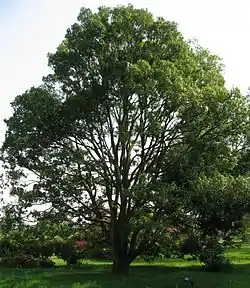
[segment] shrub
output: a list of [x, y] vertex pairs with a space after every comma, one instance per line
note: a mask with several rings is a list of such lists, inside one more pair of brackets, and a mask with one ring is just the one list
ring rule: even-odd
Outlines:
[[231, 268], [231, 264], [229, 260], [225, 257], [224, 253], [227, 248], [226, 244], [224, 242], [220, 243], [218, 236], [203, 237], [198, 235], [199, 236], [187, 236], [182, 243], [180, 247], [180, 250], [183, 256], [188, 254], [191, 255], [191, 260], [198, 260], [202, 263], [204, 268], [208, 271], [215, 271], [213, 272], [227, 270]]
[[40, 267], [50, 267], [54, 266], [54, 262], [48, 259], [48, 258], [52, 256], [54, 251], [54, 248], [51, 241], [41, 241], [38, 239], [26, 239], [20, 234], [18, 238], [11, 235], [13, 237], [4, 237], [0, 239], [0, 266], [11, 267], [33, 268]]
[[90, 259], [99, 260], [112, 260], [112, 256], [111, 249], [104, 248], [100, 247], [94, 247], [92, 248], [87, 250], [86, 253], [86, 257]]
[[39, 262], [39, 267], [46, 268], [54, 267], [55, 266], [55, 262], [50, 259], [41, 259], [40, 264]]
[[30, 255], [16, 255], [18, 256], [6, 257], [2, 257], [0, 261], [0, 266], [6, 267], [17, 268], [29, 268], [48, 267], [53, 267], [55, 264], [52, 260], [48, 259], [35, 258]]
[[76, 265], [80, 264], [80, 260], [84, 258], [86, 258], [85, 250], [83, 249], [78, 249], [75, 244], [75, 241], [69, 240], [68, 240], [61, 243], [57, 243], [55, 249], [55, 255], [66, 261], [67, 265]]
[[10, 255], [14, 255], [18, 253], [19, 249], [19, 245], [14, 241], [7, 238], [3, 238], [1, 239], [0, 240], [0, 257], [2, 257]]
[[51, 241], [43, 241], [43, 242], [40, 247], [40, 256], [44, 258], [48, 258], [52, 256], [55, 252], [55, 246], [53, 242]]
[[207, 271], [216, 272], [227, 270], [231, 268], [232, 267], [229, 259], [226, 258], [224, 254], [224, 249], [218, 244], [217, 244], [212, 247], [205, 247], [199, 254], [199, 260], [205, 265], [203, 266]]
[[187, 237], [180, 246], [180, 251], [183, 255], [188, 254], [193, 255], [197, 254], [200, 250], [201, 248], [199, 242], [196, 238], [192, 237]]
[[2, 238], [1, 240], [0, 238], [0, 258], [2, 255], [2, 257], [10, 255], [15, 255], [19, 254], [30, 255], [36, 258], [42, 257], [43, 258], [47, 258], [52, 256], [54, 252], [54, 244], [50, 241], [45, 241], [37, 239], [23, 239], [19, 240], [6, 238]]

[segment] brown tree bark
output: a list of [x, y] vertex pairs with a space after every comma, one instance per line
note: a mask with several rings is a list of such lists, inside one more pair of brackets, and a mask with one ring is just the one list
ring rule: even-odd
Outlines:
[[112, 269], [112, 273], [122, 276], [127, 276], [129, 273], [129, 267], [131, 263], [134, 259], [128, 255], [128, 235], [125, 231], [125, 227], [124, 222], [119, 219], [119, 220], [114, 217], [116, 213], [115, 213], [111, 216], [113, 216], [112, 227], [111, 231], [112, 243], [113, 265]]
[[127, 255], [120, 255], [122, 254], [118, 255], [113, 259], [113, 262], [112, 273], [118, 275], [123, 276], [127, 276], [129, 273], [130, 261], [128, 261], [128, 259]]

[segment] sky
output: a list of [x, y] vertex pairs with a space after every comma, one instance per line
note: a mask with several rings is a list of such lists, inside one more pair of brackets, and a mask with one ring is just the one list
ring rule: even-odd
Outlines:
[[5, 133], [5, 125], [2, 120], [11, 116], [10, 102], [18, 95], [33, 86], [39, 85], [43, 76], [51, 72], [47, 66], [47, 52], [53, 52], [63, 39], [67, 28], [75, 22], [81, 6], [87, 7], [95, 10], [100, 6], [113, 6], [130, 3], [139, 8], [146, 8], [156, 16], [162, 16], [168, 20], [178, 22], [180, 30], [187, 39], [195, 38], [202, 46], [207, 48], [213, 53], [221, 57], [225, 66], [225, 78], [229, 87], [238, 86], [244, 94], [250, 85], [249, 69], [250, 65], [250, 40], [249, 36], [250, 20], [249, 14], [250, 8], [250, 1], [246, 0], [148, 0], [135, 0], [125, 1], [108, 0], [104, 1], [96, 0], [0, 0], [0, 109], [0, 144], [3, 140]]

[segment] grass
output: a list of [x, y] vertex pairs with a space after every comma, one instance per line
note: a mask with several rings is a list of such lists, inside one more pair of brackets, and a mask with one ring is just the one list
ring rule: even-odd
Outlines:
[[127, 278], [121, 278], [113, 276], [110, 272], [110, 263], [87, 261], [83, 263], [82, 267], [71, 269], [64, 266], [62, 261], [58, 260], [56, 268], [48, 269], [0, 269], [0, 287], [3, 288], [59, 288], [118, 288], [168, 288], [180, 288], [191, 287], [182, 280], [186, 276], [191, 276], [194, 280], [197, 288], [200, 287], [206, 288], [217, 287], [223, 288], [230, 287], [244, 288], [249, 287], [250, 279], [250, 248], [244, 247], [240, 249], [229, 251], [228, 254], [234, 264], [234, 270], [230, 273], [212, 273], [201, 270], [198, 263], [178, 260], [170, 260], [159, 263], [156, 262], [150, 265], [142, 262], [135, 263], [131, 268], [131, 275]]

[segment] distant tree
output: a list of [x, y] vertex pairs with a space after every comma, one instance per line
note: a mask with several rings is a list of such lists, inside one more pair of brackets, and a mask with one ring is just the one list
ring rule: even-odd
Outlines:
[[[107, 8], [101, 7], [96, 14], [87, 9], [82, 9], [75, 24], [68, 29], [65, 38], [54, 54], [49, 54], [49, 65], [54, 72], [44, 79], [44, 86], [31, 89], [16, 97], [12, 105], [15, 113], [6, 121], [7, 131], [2, 150], [12, 188], [11, 194], [18, 197], [19, 205], [27, 209], [35, 205], [47, 205], [46, 215], [60, 218], [65, 216], [86, 223], [99, 223], [105, 236], [111, 240], [113, 258], [113, 272], [117, 274], [127, 274], [131, 262], [139, 255], [147, 254], [164, 234], [167, 227], [181, 228], [186, 224], [184, 220], [191, 208], [187, 180], [196, 179], [201, 171], [209, 177], [210, 170], [226, 173], [234, 167], [237, 155], [235, 148], [245, 128], [247, 109], [244, 98], [237, 89], [227, 91], [222, 73], [222, 66], [217, 57], [200, 47], [184, 40], [176, 25], [161, 18], [156, 19], [146, 10], [136, 9], [130, 5], [126, 7]], [[21, 185], [20, 179], [26, 177], [34, 177], [35, 185]], [[42, 214], [36, 211], [35, 216]]]

